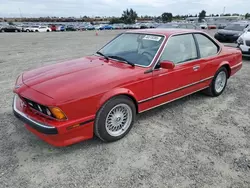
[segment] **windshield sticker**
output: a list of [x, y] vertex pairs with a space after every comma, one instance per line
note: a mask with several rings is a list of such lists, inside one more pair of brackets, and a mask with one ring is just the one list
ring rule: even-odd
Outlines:
[[143, 40], [144, 39], [145, 40], [147, 40], [160, 41], [161, 37], [157, 36], [148, 35], [144, 36]]

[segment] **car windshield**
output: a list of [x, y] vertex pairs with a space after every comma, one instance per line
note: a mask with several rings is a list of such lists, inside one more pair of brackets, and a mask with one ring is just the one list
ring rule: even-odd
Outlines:
[[242, 31], [246, 28], [247, 24], [231, 24], [227, 26], [223, 29], [227, 30]]
[[[136, 65], [143, 66], [149, 66], [157, 52], [163, 41], [164, 37], [159, 35], [146, 34], [132, 33], [124, 33], [117, 37], [105, 46], [99, 51], [107, 57], [111, 56], [112, 57], [117, 57], [122, 58]], [[113, 59], [117, 59], [119, 58], [115, 58]]]

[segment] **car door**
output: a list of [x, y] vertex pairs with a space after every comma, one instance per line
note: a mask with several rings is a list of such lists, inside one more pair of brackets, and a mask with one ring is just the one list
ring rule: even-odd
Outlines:
[[[199, 56], [196, 44], [194, 38], [193, 34], [183, 34], [181, 35], [176, 35], [169, 38], [163, 51], [158, 64], [153, 72], [153, 95], [150, 106], [154, 106], [159, 105], [163, 103], [168, 102], [181, 97], [192, 93], [201, 89], [200, 82], [200, 63]], [[174, 63], [175, 67], [170, 70], [160, 68], [160, 61], [170, 61]]]
[[194, 36], [197, 42], [198, 47], [200, 56], [200, 70], [202, 73], [200, 76], [200, 80], [204, 80], [203, 85], [203, 87], [208, 86], [210, 83], [214, 75], [217, 70], [218, 66], [224, 59], [224, 57], [218, 57], [218, 52], [219, 54], [220, 49], [219, 45], [208, 36], [204, 34], [200, 33], [195, 33]]

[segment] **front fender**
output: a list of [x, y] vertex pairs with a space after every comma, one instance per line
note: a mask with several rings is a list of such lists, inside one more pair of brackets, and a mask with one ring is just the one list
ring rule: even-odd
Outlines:
[[127, 95], [131, 97], [136, 101], [138, 101], [138, 99], [134, 93], [130, 90], [126, 88], [116, 88], [112, 90], [105, 93], [101, 98], [97, 106], [97, 110], [106, 102], [113, 97], [120, 95]]

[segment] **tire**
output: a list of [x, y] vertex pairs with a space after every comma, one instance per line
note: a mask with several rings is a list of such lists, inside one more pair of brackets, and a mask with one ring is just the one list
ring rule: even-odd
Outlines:
[[[120, 96], [109, 99], [102, 107], [101, 107], [96, 116], [95, 122], [94, 125], [94, 131], [95, 135], [101, 139], [103, 141], [107, 142], [111, 142], [116, 141], [124, 137], [131, 129], [135, 119], [136, 113], [136, 108], [134, 102], [129, 98], [125, 96]], [[121, 125], [124, 121], [125, 121], [125, 125]], [[125, 114], [126, 114], [127, 118], [123, 115]], [[118, 126], [114, 126], [118, 124], [120, 124]], [[117, 130], [111, 130], [113, 129], [119, 129]], [[122, 115], [117, 115], [120, 114], [122, 114]]]
[[[228, 72], [226, 68], [225, 67], [221, 67], [216, 73], [209, 87], [205, 90], [203, 92], [208, 95], [214, 97], [216, 97], [222, 94], [226, 87], [228, 78]], [[216, 89], [216, 82], [219, 75], [221, 75], [225, 74], [225, 80], [222, 85], [225, 85], [219, 89], [221, 90]]]
[[35, 32], [38, 32], [38, 30], [35, 30]]
[[50, 32], [48, 29], [47, 32]]

